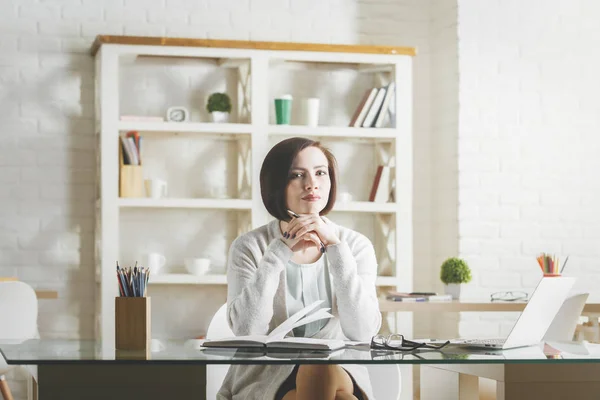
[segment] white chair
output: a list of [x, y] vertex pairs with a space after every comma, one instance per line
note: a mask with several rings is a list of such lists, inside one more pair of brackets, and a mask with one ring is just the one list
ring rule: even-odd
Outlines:
[[[37, 325], [38, 305], [37, 297], [35, 291], [28, 284], [18, 281], [0, 282], [0, 342], [14, 343], [16, 341], [23, 341], [39, 337]], [[0, 355], [0, 392], [5, 400], [12, 400], [11, 392], [5, 379], [5, 374], [16, 366], [7, 364], [5, 359]], [[37, 367], [32, 366], [28, 366], [24, 368], [28, 373], [28, 399], [33, 397], [37, 379]]]
[[[400, 399], [401, 387], [400, 370], [398, 365], [366, 365], [369, 373], [375, 399], [380, 400], [396, 400]], [[225, 304], [220, 307], [211, 320], [208, 329], [206, 339], [216, 339], [233, 336], [235, 336], [228, 325], [226, 315], [227, 305]], [[206, 398], [211, 400], [216, 398], [216, 395], [221, 386], [229, 367], [228, 365], [207, 365], [207, 371]]]
[[[220, 307], [211, 320], [206, 335], [206, 339], [219, 339], [227, 337], [235, 336], [228, 324], [226, 316], [227, 305], [225, 304]], [[229, 368], [229, 365], [207, 365], [206, 370], [206, 399], [211, 400], [215, 399]]]

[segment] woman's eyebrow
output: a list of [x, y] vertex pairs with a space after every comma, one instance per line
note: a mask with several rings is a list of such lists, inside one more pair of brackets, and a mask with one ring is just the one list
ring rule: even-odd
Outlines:
[[[307, 169], [300, 167], [293, 167], [290, 169], [295, 170], [299, 170], [306, 171]], [[325, 165], [321, 165], [313, 167], [313, 169], [326, 168], [328, 167]]]

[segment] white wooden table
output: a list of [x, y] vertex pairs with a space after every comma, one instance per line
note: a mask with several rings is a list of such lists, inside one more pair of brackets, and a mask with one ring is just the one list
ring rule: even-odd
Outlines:
[[[522, 312], [527, 304], [526, 302], [504, 302], [500, 301], [496, 302], [484, 301], [459, 301], [421, 302], [396, 302], [382, 299], [379, 301], [380, 311], [385, 312]], [[583, 314], [600, 314], [600, 303], [587, 303], [584, 308]]]
[[[35, 293], [36, 293], [38, 299], [57, 299], [59, 294], [55, 291], [49, 290], [41, 290], [35, 289]], [[0, 277], [0, 282], [12, 281], [16, 281], [19, 280], [15, 277]]]
[[536, 363], [483, 365], [474, 364], [468, 365], [453, 364], [427, 365], [421, 365], [420, 385], [421, 389], [420, 400], [479, 400], [479, 377], [486, 378], [496, 381], [496, 400], [529, 400], [533, 399], [554, 400], [572, 399], [583, 400], [597, 400], [600, 396], [600, 364], [591, 363], [537, 364]]

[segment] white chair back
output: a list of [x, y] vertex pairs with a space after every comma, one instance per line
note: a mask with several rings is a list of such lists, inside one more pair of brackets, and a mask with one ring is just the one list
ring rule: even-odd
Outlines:
[[0, 322], [0, 340], [25, 340], [35, 338], [37, 334], [38, 301], [35, 291], [28, 284], [18, 281], [9, 281], [7, 282], [0, 282]]
[[[389, 399], [393, 400], [400, 399], [401, 387], [400, 370], [398, 365], [366, 365], [370, 378], [375, 399], [381, 400], [385, 400]], [[227, 313], [227, 303], [220, 307], [211, 320], [208, 329], [206, 339], [216, 339], [234, 336], [234, 335], [227, 322], [226, 311]], [[229, 365], [207, 365], [207, 372], [206, 395], [206, 399], [215, 399], [229, 368]]]
[[[209, 325], [206, 336], [207, 339], [221, 339], [227, 337], [235, 336], [227, 323], [226, 311], [227, 313], [227, 304], [223, 304], [214, 315]], [[228, 365], [207, 365], [206, 370], [206, 399], [217, 399], [217, 394], [228, 371], [229, 367]]]
[[399, 400], [400, 398], [402, 384], [400, 366], [396, 364], [389, 364], [385, 365], [381, 364], [371, 364], [366, 366], [369, 376], [375, 400]]
[[[22, 341], [39, 337], [37, 324], [38, 306], [38, 300], [35, 292], [27, 283], [16, 281], [8, 281], [6, 282], [0, 282], [0, 341], [14, 342], [15, 341]], [[37, 381], [37, 366], [28, 366], [25, 368], [28, 372], [27, 379], [27, 399], [34, 398], [33, 392], [34, 390], [33, 380]], [[0, 376], [8, 372], [14, 365], [8, 365], [0, 353]]]

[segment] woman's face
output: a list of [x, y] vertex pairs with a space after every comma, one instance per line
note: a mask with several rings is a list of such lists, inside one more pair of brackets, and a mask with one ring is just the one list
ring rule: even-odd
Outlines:
[[306, 148], [299, 152], [292, 164], [290, 175], [290, 179], [286, 191], [286, 201], [288, 209], [300, 214], [318, 213], [325, 208], [328, 202], [331, 184], [328, 167], [328, 162], [326, 156], [319, 148], [311, 146]]

